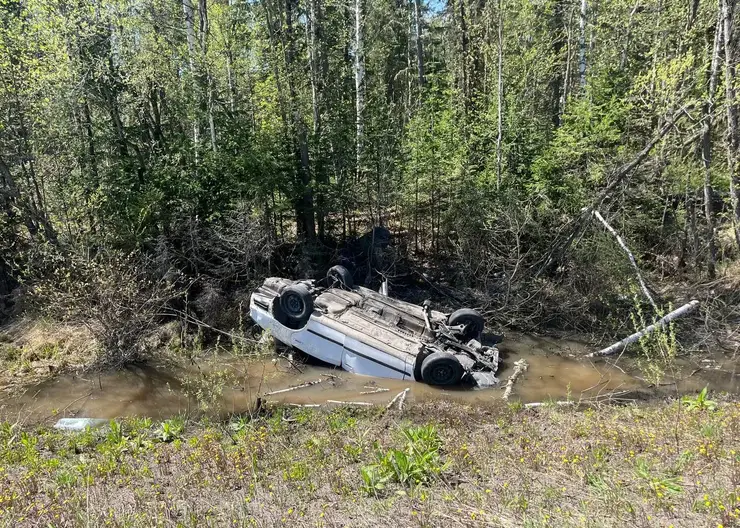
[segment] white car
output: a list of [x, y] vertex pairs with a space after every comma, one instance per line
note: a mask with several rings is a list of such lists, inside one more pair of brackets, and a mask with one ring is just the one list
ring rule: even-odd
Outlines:
[[251, 295], [250, 314], [257, 325], [270, 332], [275, 339], [318, 359], [356, 374], [419, 381], [434, 385], [448, 386], [463, 383], [486, 388], [499, 382], [495, 376], [499, 361], [499, 353], [495, 346], [483, 346], [480, 341], [484, 323], [480, 314], [470, 309], [460, 309], [449, 315], [430, 309], [427, 302], [423, 307], [394, 299], [366, 288], [353, 286], [352, 275], [343, 266], [334, 266], [323, 280], [318, 281], [269, 278]]

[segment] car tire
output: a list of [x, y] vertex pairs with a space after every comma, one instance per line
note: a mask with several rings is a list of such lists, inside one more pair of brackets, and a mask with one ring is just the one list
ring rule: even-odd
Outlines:
[[479, 338], [484, 328], [484, 318], [475, 310], [467, 308], [463, 308], [455, 311], [449, 317], [447, 323], [448, 326], [454, 326], [462, 324], [466, 326], [464, 333], [462, 335], [463, 339], [467, 340]]
[[313, 312], [314, 306], [313, 299], [308, 289], [302, 284], [293, 284], [284, 288], [280, 294], [279, 303], [280, 311], [286, 322], [286, 326], [293, 328], [299, 328], [305, 325]]
[[429, 385], [447, 386], [459, 383], [464, 373], [463, 367], [455, 356], [446, 352], [434, 352], [425, 358], [422, 363], [421, 372], [422, 380]]
[[341, 286], [348, 289], [352, 289], [354, 285], [352, 274], [350, 272], [345, 266], [337, 265], [329, 269], [327, 276], [330, 285], [332, 284]]

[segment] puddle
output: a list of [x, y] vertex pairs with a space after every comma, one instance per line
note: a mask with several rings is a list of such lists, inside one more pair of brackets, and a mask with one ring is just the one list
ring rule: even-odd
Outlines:
[[[513, 398], [528, 402], [549, 400], [605, 398], [610, 394], [637, 391], [650, 394], [649, 384], [637, 378], [640, 374], [623, 359], [617, 369], [611, 363], [576, 360], [590, 350], [586, 345], [574, 341], [510, 334], [499, 346], [504, 358], [504, 367], [497, 373], [502, 382], [499, 387], [481, 390], [442, 389], [419, 383], [353, 375], [344, 371], [312, 364], [298, 365], [300, 372], [287, 359], [274, 357], [251, 360], [223, 355], [188, 367], [134, 366], [122, 371], [88, 376], [61, 376], [0, 400], [0, 419], [33, 423], [52, 423], [63, 417], [111, 418], [129, 415], [138, 415], [161, 419], [178, 414], [202, 411], [200, 404], [205, 401], [210, 404], [208, 411], [223, 414], [245, 412], [252, 408], [259, 394], [267, 401], [306, 405], [323, 404], [330, 400], [349, 402], [366, 402], [383, 405], [399, 392], [409, 387], [408, 401], [444, 399], [473, 404], [487, 404], [501, 400], [504, 385], [518, 359], [525, 358], [530, 368], [515, 383]], [[677, 386], [680, 392], [696, 391], [707, 385], [716, 390], [739, 392], [740, 388], [735, 369], [722, 364], [721, 360], [713, 360], [712, 367], [696, 372], [696, 365], [685, 360], [678, 378], [686, 378]], [[304, 388], [270, 395], [265, 394], [319, 379], [325, 381]], [[669, 389], [675, 393], [675, 385], [658, 389]], [[223, 380], [214, 386], [213, 378]]]

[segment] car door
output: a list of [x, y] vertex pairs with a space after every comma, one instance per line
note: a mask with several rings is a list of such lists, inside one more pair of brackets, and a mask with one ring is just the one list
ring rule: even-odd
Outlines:
[[344, 345], [345, 335], [341, 332], [322, 323], [322, 317], [316, 318], [312, 317], [307, 326], [299, 332], [295, 332], [291, 337], [291, 345], [320, 360], [336, 366], [342, 365], [342, 359], [344, 351]]
[[344, 343], [344, 353], [342, 359], [342, 367], [346, 370], [353, 373], [370, 376], [401, 379], [408, 378], [406, 370], [406, 365], [404, 360], [393, 356], [365, 343], [346, 335]]

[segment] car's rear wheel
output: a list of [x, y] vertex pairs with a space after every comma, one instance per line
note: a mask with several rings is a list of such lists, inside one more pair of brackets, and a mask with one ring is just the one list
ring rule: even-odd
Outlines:
[[354, 285], [352, 275], [346, 267], [339, 265], [331, 267], [327, 274], [327, 278], [329, 279], [329, 284], [335, 287], [343, 287], [348, 289], [352, 289]]
[[306, 286], [299, 284], [294, 284], [284, 288], [280, 294], [279, 305], [282, 313], [289, 327], [296, 328], [304, 326], [308, 321], [313, 311], [314, 305], [312, 297]]
[[455, 356], [446, 352], [434, 352], [425, 358], [422, 364], [421, 370], [422, 380], [431, 385], [449, 386], [459, 383], [464, 373], [463, 367]]
[[464, 325], [465, 329], [462, 336], [465, 340], [474, 339], [478, 339], [483, 331], [484, 325], [484, 318], [475, 310], [467, 308], [463, 308], [455, 311], [448, 317], [447, 325], [450, 326]]

